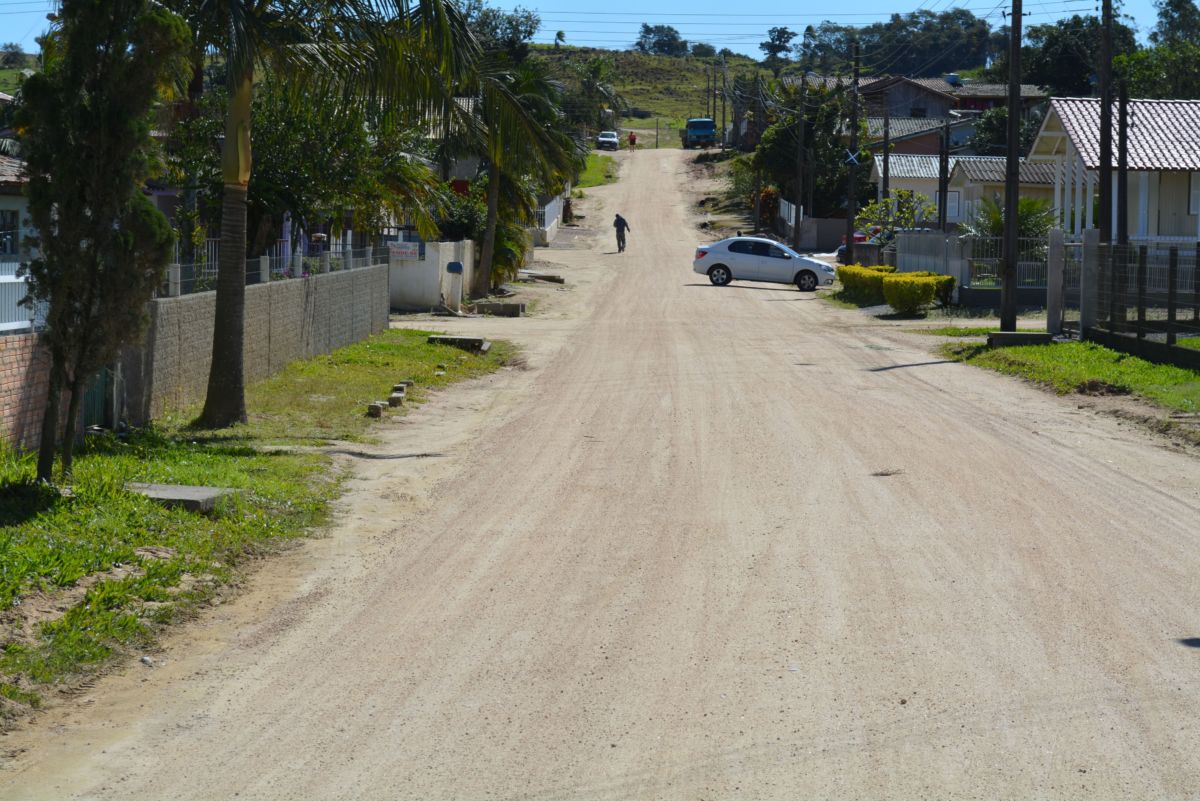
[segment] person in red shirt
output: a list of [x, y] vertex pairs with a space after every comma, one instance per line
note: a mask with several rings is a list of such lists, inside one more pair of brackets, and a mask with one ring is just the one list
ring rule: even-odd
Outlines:
[[636, 133], [631, 131], [628, 138], [629, 144], [629, 148], [632, 150], [636, 149], [637, 137]]

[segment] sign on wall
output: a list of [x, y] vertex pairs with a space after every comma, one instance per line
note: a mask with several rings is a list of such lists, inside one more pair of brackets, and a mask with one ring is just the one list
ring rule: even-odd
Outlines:
[[394, 242], [389, 244], [389, 254], [392, 259], [407, 260], [416, 260], [420, 259], [420, 243], [416, 242]]

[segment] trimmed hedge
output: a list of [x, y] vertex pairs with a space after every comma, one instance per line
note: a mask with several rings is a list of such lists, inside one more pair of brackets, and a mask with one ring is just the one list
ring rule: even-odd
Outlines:
[[887, 273], [857, 265], [845, 265], [836, 268], [837, 275], [842, 284], [844, 292], [849, 296], [861, 302], [880, 304], [884, 303], [882, 285]]
[[898, 268], [894, 265], [855, 265], [853, 266], [884, 273], [895, 273]]
[[904, 275], [918, 277], [927, 277], [932, 279], [936, 282], [935, 297], [940, 304], [944, 306], [950, 305], [953, 301], [953, 295], [956, 283], [956, 279], [952, 276], [945, 275], [937, 273], [916, 271], [916, 272], [905, 273]]
[[933, 277], [905, 274], [887, 276], [882, 283], [882, 292], [884, 299], [898, 314], [913, 314], [933, 302], [939, 284]]

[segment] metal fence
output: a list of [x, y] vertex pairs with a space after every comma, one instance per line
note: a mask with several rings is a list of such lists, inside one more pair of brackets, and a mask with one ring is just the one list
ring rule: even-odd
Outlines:
[[[963, 281], [964, 288], [1000, 288], [1002, 279], [1003, 241], [1001, 237], [964, 237], [960, 240], [967, 266]], [[1047, 266], [1048, 244], [1045, 238], [1020, 238], [1018, 242], [1017, 288], [1045, 288], [1047, 284]]]
[[1097, 279], [1095, 289], [1096, 314], [1094, 327], [1098, 335], [1110, 344], [1155, 358], [1168, 359], [1180, 364], [1200, 366], [1200, 243], [1191, 243], [1185, 246], [1167, 242], [1123, 245], [1100, 245], [1098, 252]]
[[[293, 244], [285, 240], [279, 240], [267, 249], [264, 255], [246, 260], [245, 273], [247, 285], [305, 278], [315, 274], [354, 269], [385, 263], [388, 257], [386, 245], [355, 248], [339, 243]], [[187, 295], [216, 289], [220, 251], [219, 240], [209, 240], [196, 254], [197, 260], [190, 263], [174, 263], [169, 265], [166, 278], [158, 296]]]

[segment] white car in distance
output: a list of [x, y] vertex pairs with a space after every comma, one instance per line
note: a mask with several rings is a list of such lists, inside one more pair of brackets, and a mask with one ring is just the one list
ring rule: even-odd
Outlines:
[[714, 286], [724, 286], [735, 280], [742, 280], [789, 284], [794, 284], [801, 292], [815, 291], [820, 285], [832, 285], [835, 274], [834, 268], [818, 259], [802, 255], [786, 246], [766, 238], [750, 237], [731, 237], [706, 246], [697, 247], [693, 267], [694, 272], [707, 275]]
[[618, 150], [620, 147], [620, 141], [619, 134], [614, 131], [602, 131], [597, 137], [597, 149], [605, 149]]

